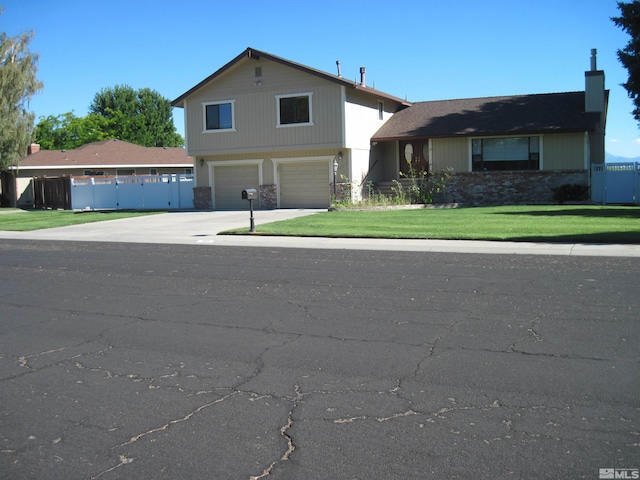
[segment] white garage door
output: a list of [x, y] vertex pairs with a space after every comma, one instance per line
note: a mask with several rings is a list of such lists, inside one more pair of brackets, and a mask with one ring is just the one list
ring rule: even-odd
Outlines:
[[280, 208], [328, 208], [330, 204], [329, 163], [324, 161], [323, 163], [306, 163], [292, 164], [284, 163], [279, 166], [280, 194]]
[[[241, 195], [242, 190], [249, 188], [259, 189], [258, 165], [244, 165], [242, 166], [214, 166], [214, 208], [217, 210], [245, 210], [249, 207], [247, 200], [242, 200]], [[253, 201], [254, 208], [259, 208], [259, 202]]]

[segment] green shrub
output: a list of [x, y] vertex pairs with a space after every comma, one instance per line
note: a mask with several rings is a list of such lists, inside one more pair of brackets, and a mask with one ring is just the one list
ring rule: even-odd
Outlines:
[[568, 201], [575, 201], [577, 202], [589, 200], [589, 187], [584, 184], [568, 184], [568, 183], [552, 189], [554, 200], [560, 204], [563, 204]]
[[400, 176], [407, 178], [410, 182], [407, 188], [408, 192], [408, 196], [411, 204], [432, 204], [437, 194], [444, 193], [452, 175], [453, 169], [448, 168], [431, 172], [425, 171], [418, 171], [408, 159], [408, 173], [399, 172]]

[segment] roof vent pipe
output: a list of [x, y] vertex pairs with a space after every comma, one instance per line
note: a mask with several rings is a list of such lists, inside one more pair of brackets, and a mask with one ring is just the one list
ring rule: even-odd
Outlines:
[[338, 60], [336, 61], [337, 69], [337, 76], [340, 77], [341, 77], [341, 68], [340, 61]]
[[365, 86], [365, 80], [366, 68], [364, 67], [360, 67], [360, 71], [361, 79], [360, 84], [361, 86]]
[[596, 57], [597, 53], [597, 49], [591, 49], [591, 71], [597, 71]]

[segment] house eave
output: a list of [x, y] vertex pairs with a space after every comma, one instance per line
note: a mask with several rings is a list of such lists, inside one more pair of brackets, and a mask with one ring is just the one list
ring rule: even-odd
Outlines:
[[254, 49], [250, 47], [225, 65], [171, 102], [172, 107], [183, 108], [185, 100], [194, 93], [210, 83], [244, 59], [247, 58], [258, 60], [263, 58], [280, 64], [324, 79], [337, 84], [350, 88], [361, 91], [367, 94], [396, 102], [404, 106], [410, 106], [411, 102], [377, 90], [365, 86], [338, 76], [327, 73], [265, 52]]
[[375, 142], [405, 141], [410, 139], [419, 140], [449, 138], [493, 137], [516, 136], [520, 136], [524, 135], [529, 136], [549, 134], [577, 133], [594, 132], [596, 128], [578, 128], [574, 129], [560, 129], [528, 130], [491, 131], [458, 132], [447, 134], [420, 134], [414, 135], [410, 134], [386, 137], [372, 137], [370, 141]]
[[193, 167], [194, 163], [176, 163], [174, 164], [90, 164], [68, 165], [40, 165], [36, 166], [32, 165], [26, 166], [11, 166], [7, 168], [10, 170], [57, 170], [80, 169], [109, 169], [120, 168], [124, 169], [139, 168], [189, 168]]

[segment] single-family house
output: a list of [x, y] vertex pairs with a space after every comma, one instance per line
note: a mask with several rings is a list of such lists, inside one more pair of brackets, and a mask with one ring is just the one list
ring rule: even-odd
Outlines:
[[193, 159], [187, 155], [186, 150], [180, 147], [146, 147], [119, 140], [112, 139], [103, 141], [93, 142], [71, 150], [41, 150], [38, 144], [30, 144], [27, 156], [20, 160], [19, 165], [10, 167], [8, 171], [3, 173], [3, 204], [31, 207], [34, 199], [33, 190], [33, 179], [44, 177], [61, 177], [65, 176], [78, 177], [88, 176], [92, 177], [113, 176], [180, 174], [193, 174]]
[[189, 155], [194, 156], [196, 181], [194, 200], [195, 208], [234, 209], [247, 207], [241, 196], [242, 189], [251, 188], [258, 190], [261, 208], [328, 207], [333, 186], [342, 178], [361, 179], [369, 172], [371, 137], [392, 115], [411, 103], [366, 86], [364, 68], [358, 82], [301, 65], [252, 48], [248, 48], [210, 76], [173, 101], [171, 105], [184, 108], [186, 146]]
[[352, 184], [351, 194], [358, 197], [366, 183], [380, 186], [402, 177], [401, 172], [406, 173], [409, 161], [419, 171], [454, 170], [446, 200], [470, 204], [515, 203], [549, 203], [553, 201], [552, 188], [567, 184], [589, 184], [590, 165], [604, 162], [604, 140], [608, 94], [604, 87], [604, 73], [596, 68], [596, 51], [592, 50], [591, 69], [585, 73], [585, 91], [421, 102], [412, 103], [368, 87], [365, 81], [365, 68], [360, 68], [360, 81], [347, 80], [340, 73], [333, 75], [250, 48], [171, 103], [184, 109], [187, 153], [195, 158], [196, 186], [194, 196], [196, 208], [232, 209], [244, 207], [240, 192], [247, 187], [259, 190], [261, 208], [328, 207], [332, 193], [341, 196], [345, 181]]

